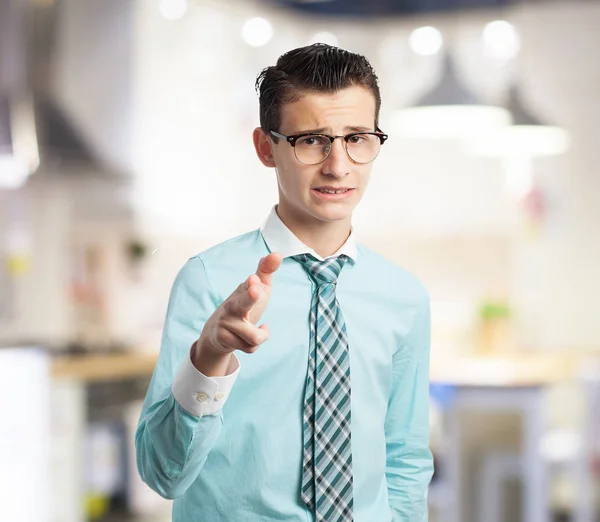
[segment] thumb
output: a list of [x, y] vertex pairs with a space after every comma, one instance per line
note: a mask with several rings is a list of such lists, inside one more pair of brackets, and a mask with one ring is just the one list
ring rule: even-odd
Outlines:
[[282, 256], [277, 253], [271, 253], [264, 257], [259, 261], [258, 268], [256, 274], [260, 279], [262, 283], [271, 286], [272, 282], [272, 275], [280, 266], [282, 262]]

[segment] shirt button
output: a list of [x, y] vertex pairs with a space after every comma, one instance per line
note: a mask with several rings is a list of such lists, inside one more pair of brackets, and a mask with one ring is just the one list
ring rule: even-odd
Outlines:
[[197, 393], [197, 401], [200, 402], [204, 402], [208, 400], [208, 396], [206, 393], [200, 392], [201, 393]]
[[214, 399], [216, 401], [222, 400], [223, 399], [225, 395], [222, 393], [216, 393]]

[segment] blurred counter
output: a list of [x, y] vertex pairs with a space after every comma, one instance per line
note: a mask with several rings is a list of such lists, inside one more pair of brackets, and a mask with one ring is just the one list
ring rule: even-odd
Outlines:
[[149, 353], [127, 352], [128, 353], [73, 355], [60, 355], [52, 358], [51, 373], [53, 379], [72, 379], [89, 382], [113, 381], [147, 376], [151, 376], [157, 361], [157, 355]]
[[520, 352], [499, 355], [447, 356], [432, 355], [431, 362], [430, 381], [467, 386], [532, 386], [549, 385], [574, 378], [583, 377], [587, 369], [591, 369], [595, 367], [592, 361], [600, 359], [600, 352], [596, 353], [559, 354], [525, 353]]

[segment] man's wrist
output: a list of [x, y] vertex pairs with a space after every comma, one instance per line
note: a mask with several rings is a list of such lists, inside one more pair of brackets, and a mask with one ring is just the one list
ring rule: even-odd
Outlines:
[[226, 376], [231, 356], [231, 353], [223, 354], [214, 352], [202, 346], [200, 340], [197, 340], [192, 349], [191, 360], [193, 365], [199, 372], [208, 377], [219, 377]]

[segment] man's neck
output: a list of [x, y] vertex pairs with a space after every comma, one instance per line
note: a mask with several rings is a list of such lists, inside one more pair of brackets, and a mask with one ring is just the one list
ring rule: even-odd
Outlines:
[[351, 226], [347, 221], [331, 222], [322, 222], [311, 224], [303, 223], [296, 219], [293, 214], [287, 212], [278, 205], [275, 210], [281, 220], [292, 232], [299, 239], [323, 258], [333, 255], [342, 247], [349, 237], [351, 230]]

